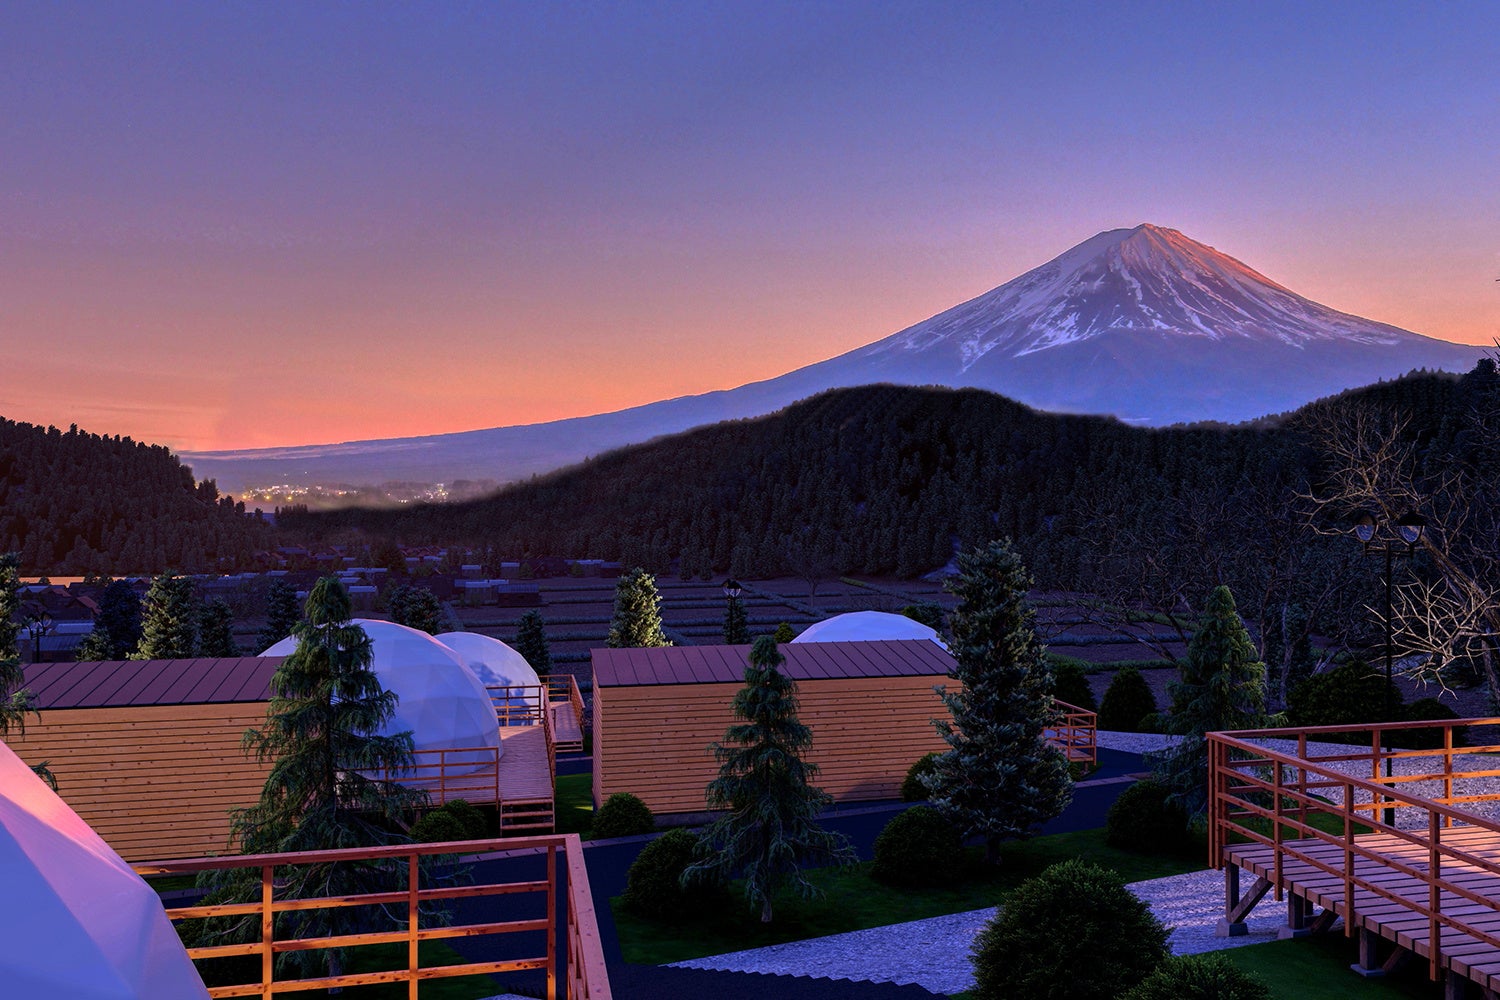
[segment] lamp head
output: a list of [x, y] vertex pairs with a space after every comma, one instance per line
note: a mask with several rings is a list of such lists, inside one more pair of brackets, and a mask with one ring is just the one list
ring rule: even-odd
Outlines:
[[1421, 540], [1426, 526], [1426, 520], [1414, 511], [1409, 510], [1395, 521], [1402, 540], [1409, 546], [1414, 546]]
[[731, 578], [725, 580], [722, 586], [723, 591], [726, 597], [731, 599], [738, 598], [742, 591], [742, 587], [738, 581]]
[[1369, 511], [1362, 511], [1354, 518], [1354, 533], [1361, 543], [1368, 544], [1372, 539], [1374, 535], [1377, 521], [1373, 513]]

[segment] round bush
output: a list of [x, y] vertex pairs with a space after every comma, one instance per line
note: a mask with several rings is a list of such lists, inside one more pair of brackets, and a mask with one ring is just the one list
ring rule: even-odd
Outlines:
[[419, 843], [434, 843], [452, 841], [473, 840], [458, 817], [442, 808], [430, 811], [413, 824], [410, 833], [413, 840]]
[[654, 815], [642, 800], [630, 793], [620, 792], [611, 795], [595, 814], [592, 826], [592, 838], [604, 839], [637, 835], [652, 832], [655, 827]]
[[1243, 971], [1221, 954], [1206, 954], [1170, 958], [1139, 984], [1124, 995], [1123, 1000], [1271, 1000], [1272, 995], [1266, 984], [1253, 974]]
[[[1444, 743], [1444, 732], [1441, 728], [1394, 731], [1390, 734], [1389, 744], [1397, 747], [1415, 749], [1440, 749]], [[1404, 716], [1407, 721], [1448, 720], [1460, 718], [1456, 711], [1436, 698], [1421, 698], [1405, 707]], [[1467, 746], [1467, 730], [1463, 726], [1453, 730], [1453, 741], [1455, 746]]]
[[646, 845], [629, 868], [621, 904], [630, 911], [656, 919], [677, 920], [699, 916], [720, 904], [724, 893], [723, 882], [694, 883], [685, 889], [680, 882], [684, 870], [697, 859], [700, 838], [693, 832], [680, 828], [669, 831]]
[[[1392, 706], [1399, 713], [1402, 707], [1399, 694], [1387, 687], [1384, 676], [1361, 660], [1350, 660], [1325, 672], [1313, 675], [1296, 684], [1288, 694], [1287, 715], [1291, 724], [1298, 727], [1332, 725], [1351, 725], [1390, 720]], [[1319, 740], [1368, 744], [1368, 734], [1353, 733], [1345, 735], [1319, 735]]]
[[451, 800], [441, 808], [452, 815], [461, 825], [466, 833], [466, 839], [483, 839], [489, 835], [490, 828], [487, 817], [481, 810], [462, 798]]
[[1097, 705], [1093, 692], [1084, 670], [1078, 664], [1066, 661], [1053, 666], [1054, 692], [1054, 699], [1089, 711], [1096, 711]]
[[921, 776], [936, 773], [936, 761], [942, 755], [938, 752], [931, 752], [918, 759], [909, 769], [900, 789], [901, 800], [908, 802], [926, 801], [929, 797], [929, 791], [921, 780]]
[[977, 936], [973, 952], [976, 1000], [1111, 1000], [1143, 980], [1167, 957], [1168, 932], [1116, 873], [1076, 859], [1054, 865], [1015, 888], [998, 914]]
[[1158, 711], [1154, 696], [1148, 683], [1139, 670], [1133, 667], [1124, 667], [1117, 671], [1100, 703], [1098, 715], [1098, 727], [1105, 731], [1136, 732], [1141, 731], [1142, 721]]
[[1117, 798], [1108, 811], [1106, 825], [1106, 842], [1112, 846], [1149, 855], [1190, 855], [1200, 851], [1204, 844], [1190, 831], [1187, 815], [1181, 807], [1168, 801], [1168, 789], [1156, 781], [1142, 780], [1130, 786]]
[[872, 876], [878, 880], [893, 885], [921, 887], [951, 885], [963, 879], [965, 860], [961, 835], [937, 810], [926, 806], [915, 806], [898, 814], [887, 823], [874, 842]]

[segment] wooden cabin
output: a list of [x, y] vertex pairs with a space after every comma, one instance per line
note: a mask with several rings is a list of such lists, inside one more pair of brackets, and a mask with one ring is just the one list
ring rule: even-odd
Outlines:
[[[735, 722], [729, 705], [743, 683], [750, 645], [593, 649], [593, 794], [596, 806], [618, 791], [638, 795], [658, 816], [704, 813], [704, 790], [719, 768], [707, 745], [723, 739], [727, 727]], [[947, 749], [930, 720], [948, 715], [933, 689], [936, 684], [956, 684], [946, 676], [954, 663], [949, 654], [931, 640], [904, 640], [782, 644], [783, 673], [796, 681], [800, 720], [813, 731], [809, 760], [820, 765], [816, 783], [840, 802], [895, 799], [909, 767], [925, 753]]]
[[265, 721], [270, 679], [282, 658], [243, 657], [27, 664], [24, 677], [41, 717], [28, 717], [24, 733], [12, 732], [5, 741], [28, 764], [46, 762], [56, 777], [61, 797], [126, 860], [139, 860], [210, 855], [229, 851], [229, 811], [256, 802], [270, 767], [246, 756], [240, 747], [245, 731]]

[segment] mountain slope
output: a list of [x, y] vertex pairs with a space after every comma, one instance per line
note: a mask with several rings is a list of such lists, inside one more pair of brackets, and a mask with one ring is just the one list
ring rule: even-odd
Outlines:
[[1467, 372], [1481, 354], [1480, 348], [1444, 342], [1333, 310], [1296, 294], [1232, 258], [1170, 229], [1145, 225], [1100, 233], [1012, 281], [870, 345], [778, 377], [729, 390], [669, 400], [611, 413], [548, 423], [424, 437], [306, 447], [184, 455], [200, 477], [213, 476], [230, 491], [252, 483], [475, 478], [520, 479], [617, 447], [727, 419], [762, 415], [826, 389], [876, 383], [984, 388], [1046, 411], [1115, 415], [1130, 422], [1153, 425], [1209, 420], [1234, 423], [1294, 408], [1317, 398], [1422, 368]]

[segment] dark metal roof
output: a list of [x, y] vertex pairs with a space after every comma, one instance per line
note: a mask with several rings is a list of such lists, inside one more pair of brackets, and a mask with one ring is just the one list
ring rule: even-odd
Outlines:
[[[953, 658], [937, 644], [925, 639], [903, 639], [782, 644], [779, 648], [786, 661], [780, 669], [787, 676], [797, 681], [904, 676], [945, 676], [954, 666]], [[748, 663], [750, 645], [729, 646], [687, 646], [591, 650], [595, 683], [602, 686], [626, 686], [707, 683], [741, 683]]]
[[40, 710], [75, 708], [247, 702], [269, 701], [271, 679], [282, 657], [236, 657], [25, 664], [25, 686], [32, 692], [35, 706]]

